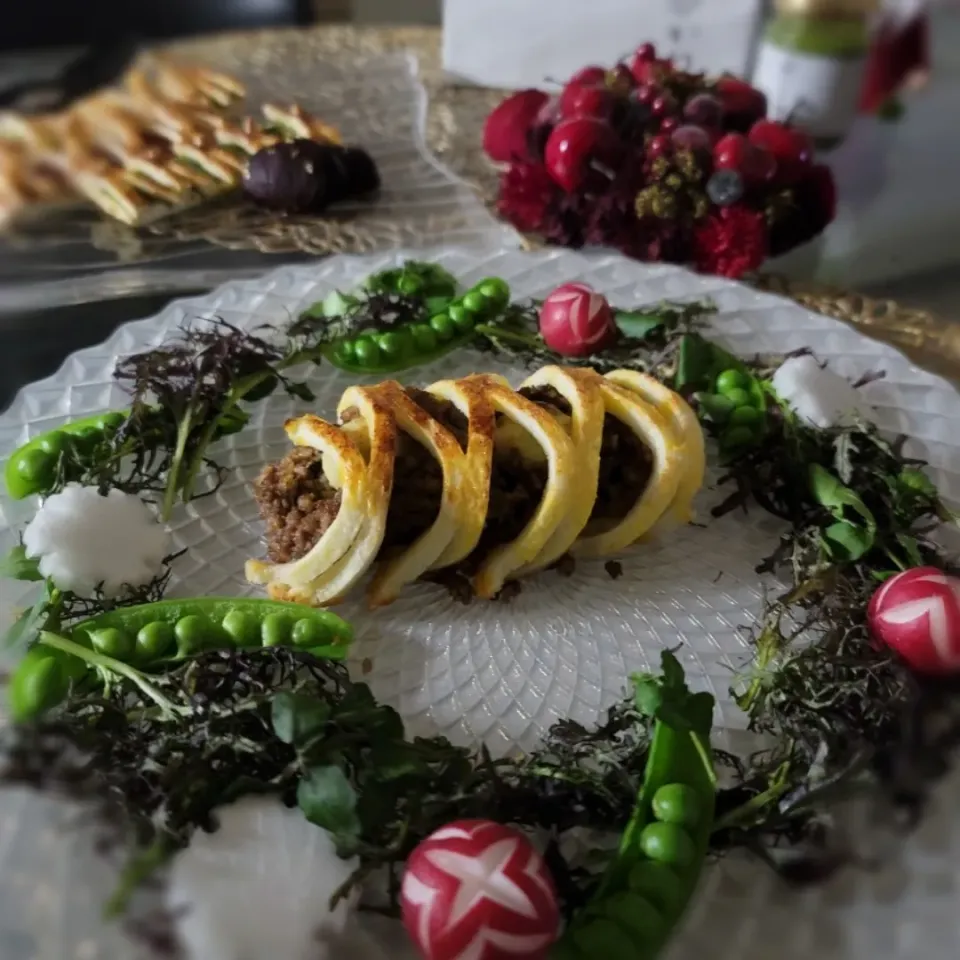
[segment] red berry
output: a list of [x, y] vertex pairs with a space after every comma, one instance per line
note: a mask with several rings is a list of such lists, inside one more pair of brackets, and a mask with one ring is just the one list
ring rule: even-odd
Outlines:
[[655, 46], [651, 43], [647, 42], [640, 45], [635, 52], [635, 56], [638, 60], [645, 61], [652, 61], [656, 59], [656, 51]]
[[796, 183], [813, 164], [814, 147], [811, 138], [803, 131], [778, 122], [764, 119], [758, 121], [751, 127], [748, 138], [753, 145], [768, 150], [776, 162], [776, 180], [785, 184]]
[[769, 181], [775, 170], [775, 161], [769, 152], [753, 145], [744, 135], [737, 133], [725, 134], [714, 146], [713, 153], [714, 168], [718, 170], [733, 170], [739, 173], [748, 184], [757, 184]]
[[752, 146], [744, 134], [730, 133], [725, 135], [715, 144], [713, 153], [714, 165], [717, 169], [731, 169], [739, 171], [742, 167], [744, 158]]
[[691, 98], [685, 105], [683, 111], [683, 117], [687, 122], [705, 128], [718, 127], [722, 124], [723, 108], [719, 99], [709, 94], [700, 94]]
[[580, 188], [591, 174], [591, 166], [600, 173], [600, 168], [606, 168], [612, 172], [618, 165], [622, 149], [620, 141], [613, 129], [604, 121], [590, 117], [576, 117], [561, 121], [553, 130], [546, 143], [544, 162], [548, 172], [554, 181], [566, 191], [573, 192]]
[[664, 134], [660, 134], [652, 137], [646, 147], [646, 154], [647, 158], [652, 160], [662, 156], [666, 156], [672, 152], [672, 143], [670, 137]]
[[568, 356], [586, 356], [600, 348], [611, 338], [615, 331], [612, 311], [607, 299], [583, 283], [568, 283], [559, 287], [546, 297], [540, 309], [539, 328], [545, 343], [556, 352]]
[[496, 162], [507, 163], [529, 156], [527, 136], [541, 110], [550, 98], [541, 91], [529, 89], [517, 92], [500, 103], [487, 117], [483, 132], [483, 148], [488, 157]]
[[670, 134], [680, 127], [680, 119], [674, 116], [669, 116], [661, 119], [659, 126], [659, 131], [664, 134]]
[[767, 110], [767, 101], [764, 94], [742, 79], [731, 76], [724, 76], [717, 81], [714, 88], [716, 95], [721, 102], [725, 114], [746, 116], [754, 120], [764, 117]]
[[639, 102], [649, 105], [659, 95], [660, 91], [657, 87], [649, 84], [642, 84], [636, 88], [635, 97]]
[[706, 130], [698, 126], [688, 124], [679, 127], [671, 133], [671, 142], [676, 149], [690, 150], [694, 152], [710, 154], [712, 146], [712, 141]]
[[662, 92], [656, 96], [650, 104], [651, 110], [654, 116], [663, 117], [677, 113], [678, 105], [676, 99], [668, 92]]
[[581, 69], [568, 80], [567, 86], [574, 85], [601, 85], [605, 84], [607, 71], [603, 67], [596, 65], [591, 65]]
[[615, 110], [616, 98], [605, 86], [594, 86], [572, 85], [568, 84], [562, 92], [559, 103], [559, 113], [561, 119], [579, 116], [588, 116], [608, 120]]
[[[651, 55], [647, 55], [654, 48], [650, 45], [644, 45], [634, 56], [630, 64], [630, 70], [637, 83], [647, 83], [656, 81], [660, 76], [673, 70], [673, 62], [669, 59], [658, 59], [654, 51]], [[649, 46], [649, 51], [645, 48]]]
[[607, 76], [607, 85], [614, 91], [622, 95], [626, 95], [637, 85], [634, 77], [629, 67], [623, 63], [619, 63], [610, 70]]

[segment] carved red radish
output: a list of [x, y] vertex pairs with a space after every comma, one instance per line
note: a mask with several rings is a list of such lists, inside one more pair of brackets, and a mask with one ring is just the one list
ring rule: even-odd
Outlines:
[[545, 299], [540, 309], [539, 324], [541, 334], [546, 344], [556, 352], [569, 356], [585, 356], [595, 352], [607, 343], [615, 333], [613, 312], [605, 297], [597, 293], [590, 287], [581, 283], [568, 283], [557, 288]]
[[912, 667], [919, 672], [930, 674], [946, 674], [960, 671], [960, 579], [932, 567], [917, 567], [896, 575], [884, 582], [873, 595], [868, 608], [868, 622], [873, 635], [892, 648]]
[[452, 823], [434, 832], [415, 849], [407, 862], [401, 889], [402, 922], [426, 960], [509, 960], [513, 958], [543, 958], [559, 933], [560, 919], [558, 902], [553, 882], [544, 861], [525, 836], [514, 829], [488, 820], [465, 820]]

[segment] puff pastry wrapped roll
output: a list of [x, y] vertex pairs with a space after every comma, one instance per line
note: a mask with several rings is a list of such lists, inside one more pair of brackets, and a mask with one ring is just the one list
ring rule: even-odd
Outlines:
[[254, 489], [268, 530], [268, 560], [248, 560], [246, 576], [279, 598], [324, 606], [340, 600], [372, 570], [367, 596], [371, 607], [392, 602], [406, 585], [418, 579], [460, 579], [480, 598], [494, 598], [507, 582], [552, 565], [568, 554], [601, 557], [621, 552], [667, 518], [689, 521], [692, 497], [703, 482], [703, 438], [694, 414], [677, 395], [650, 378], [619, 370], [603, 376], [590, 369], [547, 366], [513, 389], [502, 376], [479, 374], [415, 389], [390, 381], [371, 387], [349, 387], [338, 404], [338, 424], [307, 415], [287, 423], [286, 430], [296, 449], [277, 464], [267, 465]]

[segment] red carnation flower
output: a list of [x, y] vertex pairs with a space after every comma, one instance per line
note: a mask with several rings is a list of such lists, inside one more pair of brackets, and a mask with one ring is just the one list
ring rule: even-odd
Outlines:
[[515, 162], [502, 174], [497, 204], [498, 213], [520, 230], [526, 232], [536, 232], [540, 230], [547, 217], [551, 203], [560, 196], [560, 191], [541, 163]]
[[767, 231], [763, 214], [742, 205], [734, 205], [714, 211], [704, 223], [696, 228], [693, 239], [693, 261], [698, 271], [733, 278], [738, 278], [760, 266], [767, 256]]

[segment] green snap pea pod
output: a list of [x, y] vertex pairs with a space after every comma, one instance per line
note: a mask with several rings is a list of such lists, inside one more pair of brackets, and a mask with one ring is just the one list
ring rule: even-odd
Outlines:
[[390, 374], [429, 363], [474, 340], [476, 324], [491, 319], [505, 308], [510, 298], [509, 286], [498, 278], [491, 277], [481, 281], [461, 296], [449, 302], [445, 309], [430, 316], [429, 320], [420, 320], [379, 332], [367, 332], [331, 343], [324, 350], [324, 355], [332, 365], [355, 374]]
[[654, 960], [676, 927], [696, 887], [705, 858], [714, 817], [716, 787], [708, 747], [709, 723], [696, 736], [657, 720], [635, 815], [624, 834], [619, 854], [610, 867], [594, 900], [577, 914], [550, 955], [551, 959], [603, 956], [604, 960]]
[[[61, 638], [74, 649], [90, 649], [94, 666], [96, 656], [108, 657], [138, 674], [139, 668], [150, 670], [211, 650], [279, 645], [292, 646], [322, 658], [343, 659], [354, 636], [350, 625], [335, 614], [301, 605], [271, 600], [214, 597], [164, 601], [113, 610], [72, 626]], [[26, 654], [13, 672], [7, 692], [12, 713], [19, 721], [40, 714], [63, 700], [72, 682], [85, 675], [89, 665], [82, 657], [40, 644]]]
[[[345, 656], [353, 635], [351, 625], [329, 611], [286, 602], [260, 599], [207, 597], [163, 600], [154, 603], [112, 610], [71, 627], [68, 635], [71, 639], [88, 636], [96, 647], [98, 639], [107, 634], [114, 647], [102, 651], [121, 660], [135, 659], [142, 663], [167, 662], [207, 650], [228, 647], [252, 647], [272, 645], [295, 645], [321, 656], [338, 659]], [[120, 639], [107, 631], [115, 631], [127, 639]]]
[[44, 494], [54, 481], [60, 456], [70, 443], [94, 446], [107, 440], [126, 420], [127, 412], [111, 411], [72, 421], [52, 430], [37, 436], [11, 453], [5, 465], [4, 476], [7, 492], [15, 499], [22, 499], [32, 494]]

